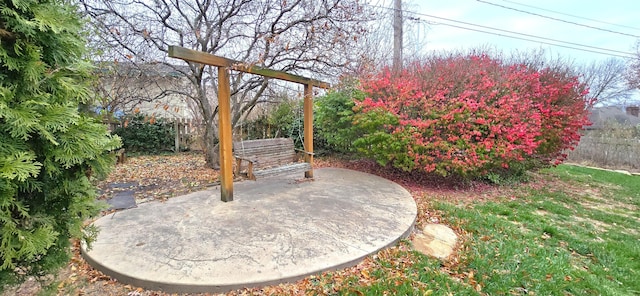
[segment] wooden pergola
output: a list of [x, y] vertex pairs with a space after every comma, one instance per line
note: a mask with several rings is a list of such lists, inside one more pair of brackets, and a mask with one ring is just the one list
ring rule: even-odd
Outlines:
[[306, 178], [313, 178], [313, 91], [313, 86], [326, 89], [331, 88], [328, 83], [280, 71], [245, 64], [241, 62], [207, 53], [176, 46], [169, 46], [169, 56], [187, 61], [218, 67], [218, 111], [220, 162], [221, 200], [225, 202], [233, 201], [233, 174], [232, 133], [230, 99], [230, 82], [229, 71], [233, 70], [296, 83], [304, 85], [304, 135], [305, 159], [312, 168], [304, 173]]

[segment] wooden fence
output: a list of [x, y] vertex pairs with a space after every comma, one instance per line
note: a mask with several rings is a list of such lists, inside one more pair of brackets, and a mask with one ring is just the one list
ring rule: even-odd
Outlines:
[[[204, 131], [204, 126], [202, 122], [194, 119], [176, 118], [170, 118], [168, 119], [163, 119], [165, 122], [170, 123], [175, 131], [174, 146], [174, 151], [178, 152], [184, 149], [193, 150], [201, 150], [204, 148], [201, 144], [201, 136]], [[125, 122], [119, 121], [107, 123], [109, 131], [113, 132], [116, 129], [122, 126]]]
[[568, 157], [567, 161], [577, 163], [587, 164], [605, 168], [620, 169], [628, 169], [636, 171], [640, 170], [640, 138], [616, 138], [604, 136], [583, 136], [575, 150], [568, 153]]

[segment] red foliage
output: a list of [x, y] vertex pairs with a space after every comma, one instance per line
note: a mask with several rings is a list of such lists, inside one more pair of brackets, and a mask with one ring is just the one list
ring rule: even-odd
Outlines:
[[522, 65], [508, 65], [484, 55], [472, 55], [433, 59], [423, 63], [417, 63], [406, 69], [399, 75], [393, 76], [389, 69], [385, 69], [378, 75], [362, 81], [362, 87], [369, 97], [355, 107], [364, 114], [382, 111], [398, 118], [398, 125], [385, 124], [381, 126], [400, 143], [409, 143], [399, 152], [395, 150], [385, 158], [405, 170], [419, 170], [446, 175], [452, 173], [464, 176], [482, 176], [488, 173], [505, 171], [515, 165], [520, 169], [564, 159], [563, 150], [572, 148], [579, 141], [581, 128], [588, 124], [587, 111], [586, 91], [577, 78], [559, 72], [546, 69], [538, 71]]

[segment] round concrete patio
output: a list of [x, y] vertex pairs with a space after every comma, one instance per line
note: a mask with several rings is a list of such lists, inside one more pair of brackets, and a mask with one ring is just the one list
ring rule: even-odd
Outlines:
[[416, 205], [409, 192], [394, 182], [373, 175], [346, 169], [325, 168], [314, 170], [315, 179], [310, 181], [298, 176], [283, 176], [234, 184], [234, 201], [226, 203], [220, 201], [220, 193], [218, 188], [173, 198], [165, 202], [148, 202], [135, 208], [114, 213], [98, 219], [94, 224], [100, 228], [100, 234], [90, 250], [83, 247], [83, 256], [92, 266], [121, 282], [148, 289], [176, 293], [223, 292], [239, 288], [261, 286], [296, 280], [322, 271], [341, 268], [356, 264], [366, 256], [391, 245], [410, 234], [417, 214]]

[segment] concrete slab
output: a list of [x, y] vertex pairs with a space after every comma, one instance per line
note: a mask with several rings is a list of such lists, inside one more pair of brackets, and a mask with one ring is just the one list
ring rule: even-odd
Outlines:
[[170, 199], [165, 202], [148, 202], [135, 208], [104, 216], [93, 223], [102, 230], [89, 251], [83, 246], [84, 258], [97, 269], [127, 284], [173, 293], [217, 293], [245, 287], [261, 286], [296, 280], [312, 274], [353, 265], [368, 255], [393, 244], [411, 232], [417, 213], [416, 205], [409, 192], [394, 182], [369, 174], [343, 169], [326, 168], [314, 170], [315, 181], [300, 181], [300, 176], [284, 176], [234, 184], [234, 201], [226, 203], [220, 201], [219, 188]]

